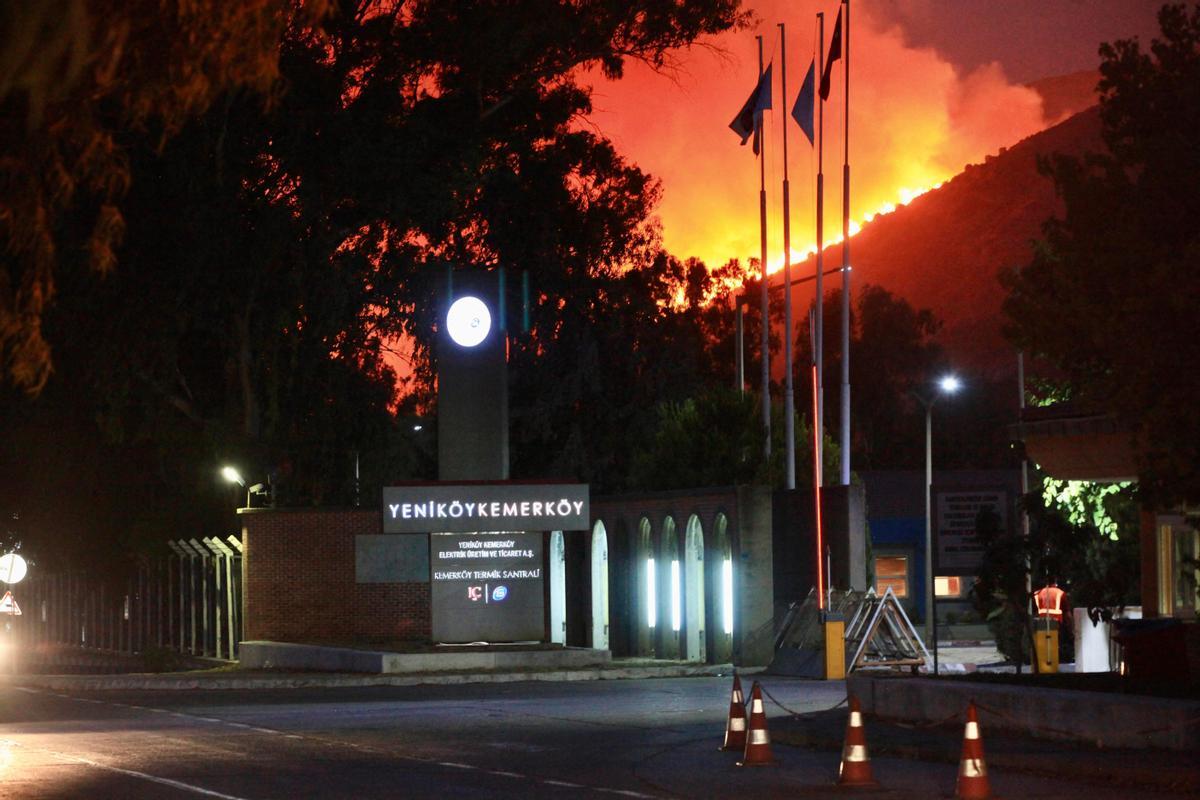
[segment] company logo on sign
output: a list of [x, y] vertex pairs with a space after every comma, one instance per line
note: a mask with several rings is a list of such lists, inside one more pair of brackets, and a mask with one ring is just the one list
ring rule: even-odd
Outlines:
[[483, 587], [479, 586], [470, 586], [467, 590], [468, 599], [474, 602], [477, 602], [483, 598]]
[[508, 588], [502, 585], [496, 587], [492, 592], [492, 600], [495, 602], [503, 601], [508, 595]]

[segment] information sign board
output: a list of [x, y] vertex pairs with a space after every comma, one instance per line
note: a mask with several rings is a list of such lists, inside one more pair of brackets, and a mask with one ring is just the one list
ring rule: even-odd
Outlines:
[[433, 641], [447, 643], [541, 641], [545, 638], [542, 532], [485, 532], [481, 533], [435, 533], [430, 536], [430, 559]]
[[976, 528], [979, 513], [986, 508], [998, 514], [1000, 530], [1007, 530], [1009, 522], [1009, 493], [1003, 488], [992, 487], [972, 489], [933, 487], [934, 516], [932, 522], [934, 561], [934, 574], [938, 576], [969, 576], [978, 575], [983, 561], [984, 547]]

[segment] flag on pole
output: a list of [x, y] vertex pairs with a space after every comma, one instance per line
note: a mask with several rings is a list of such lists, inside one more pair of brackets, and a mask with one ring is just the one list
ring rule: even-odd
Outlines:
[[822, 74], [820, 86], [820, 96], [823, 101], [827, 99], [830, 92], [830, 81], [833, 63], [841, 58], [842, 52], [842, 10], [839, 6], [839, 11], [836, 19], [825, 66]]
[[768, 64], [753, 91], [729, 127], [741, 137], [741, 145], [745, 145], [750, 136], [754, 136], [753, 149], [756, 155], [759, 151], [759, 129], [761, 125], [763, 111], [772, 108], [771, 94], [772, 80], [772, 65]]
[[811, 145], [815, 144], [814, 133], [814, 108], [815, 60], [812, 60], [792, 110], [791, 114], [807, 137]]

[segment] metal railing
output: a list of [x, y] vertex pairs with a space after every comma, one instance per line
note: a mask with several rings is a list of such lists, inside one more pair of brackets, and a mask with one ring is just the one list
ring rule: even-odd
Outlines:
[[14, 631], [26, 645], [55, 644], [122, 654], [144, 654], [155, 648], [197, 657], [236, 660], [241, 636], [242, 544], [234, 535], [222, 540], [216, 537], [168, 541], [170, 555], [142, 560], [121, 585], [84, 571], [32, 574], [20, 586], [19, 598], [22, 616], [10, 618]]

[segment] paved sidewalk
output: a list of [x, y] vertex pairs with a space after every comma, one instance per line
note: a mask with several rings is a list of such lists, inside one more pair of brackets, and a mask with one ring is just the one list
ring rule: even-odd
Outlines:
[[[180, 672], [104, 674], [95, 675], [75, 674], [66, 675], [32, 674], [0, 675], [0, 683], [61, 691], [243, 689], [335, 688], [373, 686], [448, 685], [475, 683], [502, 683], [526, 681], [582, 681], [731, 675], [732, 665], [703, 665], [647, 659], [618, 659], [602, 667], [563, 669], [446, 670], [398, 674], [370, 674], [241, 669], [234, 665], [212, 669]], [[759, 670], [739, 670], [740, 674], [749, 675]]]
[[[1131, 789], [1146, 788], [1200, 796], [1200, 767], [1191, 755], [1157, 750], [1100, 749], [1068, 743], [993, 733], [981, 726], [986, 763], [990, 767], [1058, 777], [1067, 777], [1115, 786], [1127, 786]], [[921, 726], [903, 725], [869, 718], [864, 722], [870, 757], [886, 755], [925, 761], [956, 763], [960, 760], [965, 720], [950, 722], [942, 726]], [[839, 751], [844, 743], [848, 712], [845, 706], [829, 711], [793, 716], [768, 703], [771, 740], [784, 744]], [[875, 778], [886, 788], [887, 776], [876, 772]]]

